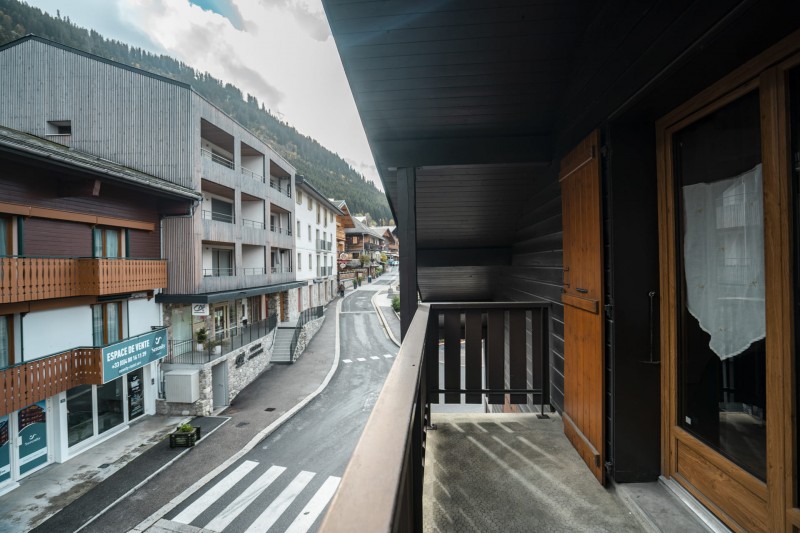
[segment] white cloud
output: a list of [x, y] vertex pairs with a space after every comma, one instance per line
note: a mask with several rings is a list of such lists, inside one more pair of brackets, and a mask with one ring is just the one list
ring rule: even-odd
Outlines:
[[[91, 26], [106, 37], [127, 41], [126, 35], [140, 37], [136, 45], [149, 41], [148, 49], [168, 54], [200, 71], [206, 71], [254, 96], [275, 114], [304, 134], [312, 137], [332, 151], [341, 155], [351, 166], [381, 187], [375, 167], [335, 45], [319, 0], [235, 0], [231, 3], [243, 20], [238, 30], [229, 19], [183, 0], [86, 0], [58, 7], [58, 0], [32, 0], [31, 3], [54, 14], [57, 7], [77, 24]], [[103, 10], [107, 18], [90, 15], [91, 10]]]

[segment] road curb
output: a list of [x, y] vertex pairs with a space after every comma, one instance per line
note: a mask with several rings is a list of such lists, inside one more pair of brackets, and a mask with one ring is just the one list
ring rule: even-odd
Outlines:
[[380, 295], [387, 291], [377, 291], [370, 300], [377, 313], [385, 331], [390, 339], [399, 347], [401, 346], [401, 343], [396, 339], [391, 330], [387, 322], [382, 310], [380, 306], [376, 304], [375, 299]]
[[[182, 502], [254, 448], [263, 440], [296, 414], [309, 403], [323, 392], [332, 378], [338, 367], [340, 358], [340, 340], [339, 317], [343, 299], [339, 299], [336, 306], [335, 327], [335, 343], [334, 360], [330, 370], [323, 381], [316, 390], [311, 393], [267, 427], [256, 435], [239, 451], [174, 498], [160, 509], [134, 527], [129, 531], [138, 533], [143, 532], [154, 525]], [[152, 477], [166, 469], [169, 464], [154, 473]], [[108, 507], [113, 507], [117, 502]]]

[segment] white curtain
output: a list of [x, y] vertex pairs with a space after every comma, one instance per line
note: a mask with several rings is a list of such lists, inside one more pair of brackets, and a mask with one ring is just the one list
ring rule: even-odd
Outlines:
[[701, 183], [683, 187], [685, 231], [684, 238], [684, 263], [688, 310], [698, 321], [701, 328], [711, 336], [709, 346], [722, 361], [745, 351], [752, 343], [765, 337], [763, 199], [761, 164], [749, 171], [736, 177], [709, 183]]

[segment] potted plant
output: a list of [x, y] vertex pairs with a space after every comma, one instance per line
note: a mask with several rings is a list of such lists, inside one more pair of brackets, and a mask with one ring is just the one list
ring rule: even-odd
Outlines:
[[199, 328], [195, 334], [196, 336], [197, 347], [197, 351], [203, 351], [208, 340], [208, 336], [206, 328]]
[[197, 426], [193, 426], [189, 423], [184, 423], [177, 427], [176, 431], [170, 434], [170, 448], [179, 447], [190, 447], [194, 446], [196, 442], [200, 440], [201, 436], [201, 428]]

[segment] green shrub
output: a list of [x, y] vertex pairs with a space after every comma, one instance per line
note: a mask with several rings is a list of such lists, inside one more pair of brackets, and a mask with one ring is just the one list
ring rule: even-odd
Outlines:
[[391, 301], [391, 305], [394, 311], [399, 313], [400, 311], [400, 297], [398, 296], [394, 296]]
[[193, 426], [189, 423], [184, 423], [177, 427], [178, 431], [185, 432], [190, 432], [194, 430]]

